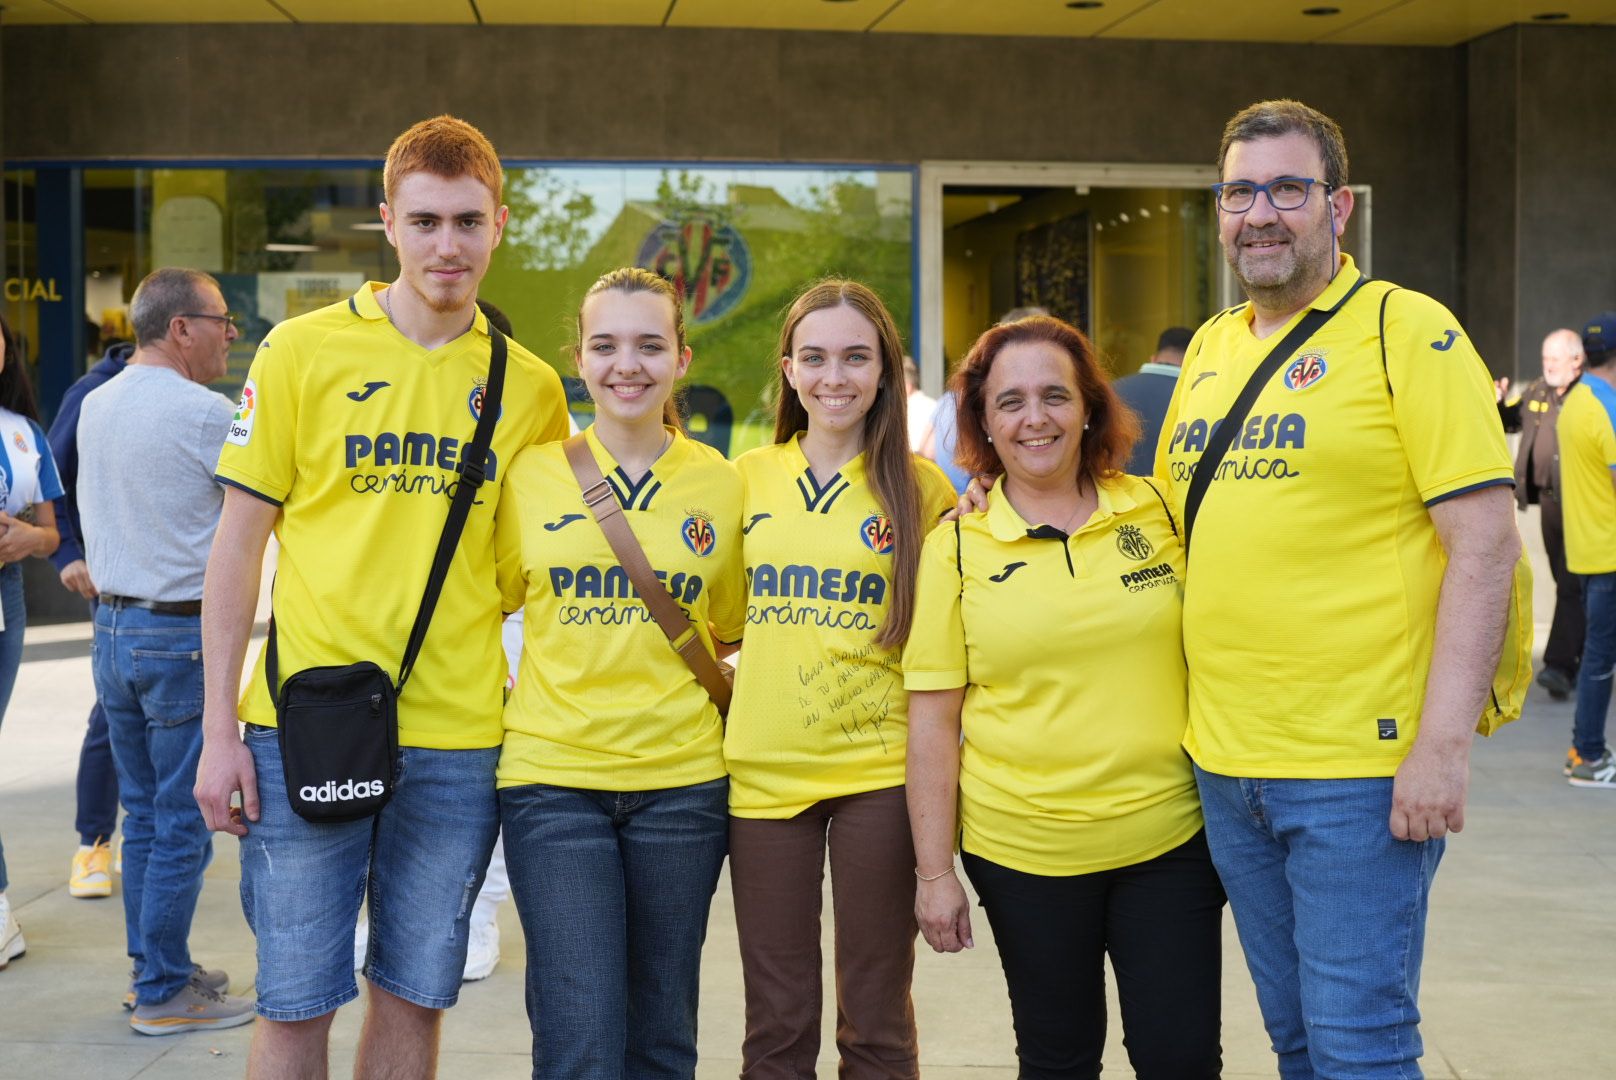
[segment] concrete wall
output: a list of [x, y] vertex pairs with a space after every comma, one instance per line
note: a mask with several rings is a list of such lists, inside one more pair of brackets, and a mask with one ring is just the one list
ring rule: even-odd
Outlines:
[[1538, 373], [1541, 339], [1547, 331], [1563, 325], [1578, 329], [1587, 317], [1616, 307], [1616, 141], [1611, 128], [1616, 119], [1616, 85], [1607, 74], [1616, 46], [1616, 27], [1583, 27], [1574, 34], [1544, 33], [1539, 27], [1513, 30], [1518, 40], [1518, 125], [1516, 221], [1520, 239], [1516, 281], [1517, 339], [1524, 372]]
[[1348, 134], [1354, 181], [1374, 185], [1374, 271], [1461, 308], [1465, 71], [1461, 50], [611, 28], [215, 25], [11, 27], [3, 35], [4, 156], [15, 159], [263, 157], [381, 157], [394, 133], [423, 116], [451, 110], [479, 124], [506, 158], [917, 162], [930, 159], [1190, 163], [1213, 159], [1222, 124], [1237, 109], [1260, 97], [1299, 96], [1339, 119]]
[[1465, 46], [1467, 84], [1465, 229], [1462, 235], [1465, 327], [1476, 346], [1497, 373], [1514, 373], [1518, 354], [1517, 341], [1516, 277], [1519, 258], [1519, 224], [1517, 219], [1519, 126], [1517, 100], [1519, 74], [1518, 35], [1512, 30], [1489, 35]]

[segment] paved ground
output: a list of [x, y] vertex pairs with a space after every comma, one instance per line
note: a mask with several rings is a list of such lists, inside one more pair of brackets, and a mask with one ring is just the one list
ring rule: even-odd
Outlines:
[[[1572, 790], [1559, 774], [1571, 722], [1570, 705], [1552, 703], [1535, 688], [1525, 719], [1476, 747], [1468, 828], [1450, 846], [1436, 884], [1423, 987], [1427, 1076], [1496, 1080], [1616, 1078], [1616, 791]], [[74, 900], [67, 895], [77, 749], [91, 695], [85, 626], [31, 630], [29, 652], [0, 739], [0, 814], [13, 898], [30, 950], [0, 976], [0, 1080], [240, 1077], [251, 1029], [150, 1038], [131, 1033], [118, 1002], [127, 976], [120, 902]], [[928, 1080], [997, 1080], [1015, 1075], [1006, 995], [984, 918], [976, 921], [977, 950], [951, 958], [924, 953], [915, 977], [924, 1073]], [[492, 1080], [527, 1076], [528, 1031], [522, 1004], [522, 937], [510, 905], [502, 912], [503, 961], [491, 979], [467, 987], [445, 1025], [441, 1075]], [[700, 1078], [735, 1076], [742, 1025], [742, 997], [728, 885], [723, 883], [715, 902], [703, 976]], [[191, 938], [198, 959], [232, 972], [236, 993], [251, 989], [253, 946], [239, 908], [236, 840], [221, 838]], [[1228, 1077], [1272, 1076], [1275, 1071], [1232, 929], [1226, 918], [1224, 1041]], [[335, 1028], [334, 1076], [348, 1074], [360, 1008], [343, 1008]], [[1107, 1075], [1132, 1076], [1114, 1019]], [[834, 1048], [827, 1027], [821, 1075], [834, 1076]], [[1540, 594], [1539, 618], [1547, 618], [1549, 596]], [[1522, 533], [1534, 538], [1537, 522], [1527, 519]]]

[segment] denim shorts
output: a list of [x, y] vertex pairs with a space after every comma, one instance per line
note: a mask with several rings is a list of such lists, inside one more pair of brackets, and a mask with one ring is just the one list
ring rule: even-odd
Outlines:
[[255, 762], [261, 815], [241, 840], [243, 910], [257, 940], [257, 1012], [268, 1020], [297, 1021], [323, 1016], [358, 996], [353, 967], [353, 942], [360, 904], [368, 884], [371, 936], [364, 972], [373, 985], [424, 1008], [444, 1009], [456, 1004], [465, 961], [469, 917], [499, 829], [495, 774], [500, 748], [472, 750], [400, 749], [394, 797], [378, 816], [350, 823], [312, 824], [293, 813], [287, 798], [276, 729], [248, 725], [244, 739]]

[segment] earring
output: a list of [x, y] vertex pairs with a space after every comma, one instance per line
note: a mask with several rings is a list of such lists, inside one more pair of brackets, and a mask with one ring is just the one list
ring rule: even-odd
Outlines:
[[987, 442], [991, 444], [993, 441], [992, 435], [988, 435], [987, 438]]
[[1083, 427], [1083, 431], [1084, 429], [1086, 431], [1090, 429], [1090, 425], [1086, 422]]

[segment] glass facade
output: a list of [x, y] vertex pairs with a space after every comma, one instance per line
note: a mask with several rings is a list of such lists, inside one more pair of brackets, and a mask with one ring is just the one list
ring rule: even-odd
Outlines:
[[[871, 284], [887, 300], [900, 327], [911, 327], [913, 303], [913, 170], [743, 167], [537, 165], [508, 167], [505, 196], [512, 218], [479, 294], [509, 315], [519, 340], [567, 377], [574, 412], [584, 424], [591, 408], [570, 363], [578, 302], [592, 280], [607, 270], [632, 263], [650, 268], [683, 286], [694, 362], [685, 387], [692, 433], [732, 456], [768, 440], [763, 394], [776, 365], [778, 327], [785, 308], [803, 284], [830, 273]], [[218, 276], [230, 307], [245, 317], [223, 393], [234, 394], [261, 339], [277, 321], [348, 296], [366, 280], [392, 280], [398, 269], [375, 210], [383, 195], [379, 167], [231, 167], [72, 169], [81, 180], [82, 303], [101, 341], [128, 336], [127, 302], [135, 284], [154, 267], [184, 264]], [[7, 173], [7, 218], [15, 224], [7, 242], [22, 260], [27, 173]]]
[[950, 187], [944, 193], [943, 272], [944, 350], [951, 366], [960, 360], [979, 334], [1013, 308], [1035, 304], [1085, 330], [1114, 375], [1130, 374], [1154, 352], [1159, 332], [1173, 325], [1194, 328], [1222, 306], [1218, 290], [1221, 261], [1210, 193], [1202, 189], [1122, 187], [1073, 190], [1069, 187], [997, 188]]

